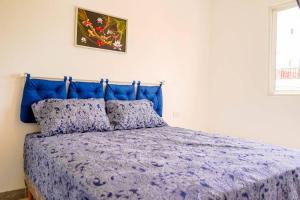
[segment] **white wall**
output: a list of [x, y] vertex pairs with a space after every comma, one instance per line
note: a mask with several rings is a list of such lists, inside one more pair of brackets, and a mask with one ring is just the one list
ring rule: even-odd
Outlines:
[[[150, 1], [142, 0], [63, 0], [0, 0], [0, 18], [2, 19], [0, 35], [1, 40], [0, 51], [0, 86], [2, 95], [0, 101], [0, 192], [24, 187], [23, 182], [22, 153], [25, 134], [38, 129], [33, 125], [27, 125], [20, 122], [19, 115], [23, 81], [18, 74], [25, 72], [46, 76], [56, 76], [71, 75], [76, 78], [95, 79], [102, 77], [114, 80], [143, 80], [149, 82], [165, 79], [167, 83], [164, 87], [164, 115], [170, 125], [206, 130], [291, 147], [300, 148], [300, 142], [297, 138], [300, 131], [299, 121], [300, 115], [299, 96], [268, 96], [268, 85], [269, 6], [281, 0], [154, 0]], [[128, 53], [124, 54], [80, 48], [73, 45], [75, 11], [74, 6], [78, 6], [126, 18], [128, 19]]]
[[209, 124], [210, 130], [240, 137], [254, 139], [254, 140], [296, 148], [300, 148], [300, 142], [299, 138], [300, 130], [299, 122], [300, 116], [300, 96], [268, 96], [269, 56], [269, 6], [279, 2], [278, 0], [213, 0], [212, 7], [211, 42], [211, 61], [209, 69], [209, 95], [210, 109]]
[[[0, 49], [0, 86], [2, 95], [0, 101], [0, 192], [24, 187], [23, 182], [23, 143], [25, 134], [37, 129], [36, 126], [21, 123], [19, 117], [23, 80], [18, 75], [24, 72], [29, 72], [34, 75], [55, 76], [71, 75], [76, 78], [95, 79], [102, 77], [117, 80], [130, 81], [134, 79], [149, 82], [161, 80], [167, 80], [164, 89], [164, 111], [166, 120], [172, 125], [181, 126], [197, 129], [206, 129], [206, 100], [207, 94], [206, 78], [209, 56], [209, 40], [210, 0], [154, 0], [148, 1], [142, 0], [63, 0], [0, 0], [0, 7], [1, 28], [0, 35], [1, 40]], [[128, 53], [124, 54], [74, 47], [73, 43], [74, 34], [75, 6], [78, 6], [113, 15], [128, 18]]]

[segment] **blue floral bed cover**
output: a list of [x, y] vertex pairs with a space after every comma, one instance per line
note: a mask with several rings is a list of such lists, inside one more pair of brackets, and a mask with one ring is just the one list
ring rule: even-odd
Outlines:
[[293, 200], [300, 199], [300, 151], [292, 150], [229, 137], [224, 137], [178, 128], [166, 126], [167, 127], [104, 132], [69, 134], [47, 137], [43, 137], [37, 134], [26, 135], [24, 157], [25, 173], [46, 199], [79, 200], [114, 199], [140, 199], [151, 200], [170, 199], [233, 200], [246, 199], [257, 200], [261, 199], [276, 200]]

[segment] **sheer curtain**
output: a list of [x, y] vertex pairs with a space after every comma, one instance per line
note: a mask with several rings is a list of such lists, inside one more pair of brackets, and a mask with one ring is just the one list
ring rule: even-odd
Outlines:
[[296, 0], [298, 4], [298, 5], [300, 9], [300, 0]]

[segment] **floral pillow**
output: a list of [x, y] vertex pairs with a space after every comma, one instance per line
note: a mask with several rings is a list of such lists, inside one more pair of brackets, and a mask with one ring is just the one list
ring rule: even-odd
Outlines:
[[153, 108], [153, 104], [151, 101], [143, 99], [145, 100], [123, 101], [119, 100], [115, 100], [107, 101], [106, 104], [107, 114], [111, 124], [114, 130], [133, 129], [144, 128], [151, 128], [156, 127], [167, 126], [166, 122], [157, 114]]
[[78, 133], [98, 131], [98, 132], [111, 130], [110, 123], [105, 111], [105, 103], [103, 99], [67, 99], [63, 100], [57, 99], [46, 99], [33, 104], [32, 109], [36, 120], [40, 126], [42, 134], [49, 136], [59, 134]]

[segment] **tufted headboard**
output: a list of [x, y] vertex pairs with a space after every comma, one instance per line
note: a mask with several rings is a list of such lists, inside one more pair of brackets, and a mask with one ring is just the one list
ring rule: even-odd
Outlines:
[[92, 98], [105, 98], [105, 100], [132, 100], [147, 99], [153, 102], [154, 108], [157, 113], [162, 116], [163, 101], [162, 100], [162, 83], [158, 86], [145, 86], [138, 82], [137, 87], [137, 93], [135, 90], [135, 81], [133, 81], [131, 85], [126, 85], [110, 84], [108, 78], [106, 81], [106, 88], [104, 93], [103, 80], [102, 78], [99, 82], [74, 81], [73, 82], [72, 77], [69, 78], [69, 82], [68, 95], [67, 94], [67, 77], [65, 76], [61, 81], [56, 79], [54, 80], [46, 80], [41, 77], [37, 77], [31, 78], [30, 74], [26, 74], [26, 81], [24, 87], [22, 99], [21, 103], [21, 107], [20, 118], [22, 122], [27, 123], [36, 123], [31, 107], [32, 104], [41, 100], [52, 98], [60, 99], [73, 98], [83, 99]]
[[68, 90], [68, 99], [76, 98], [77, 99], [99, 98], [104, 98], [103, 81], [103, 79], [101, 79], [98, 83], [92, 82], [76, 82], [72, 81], [72, 77], [69, 77], [69, 82], [70, 82]]
[[61, 81], [42, 80], [38, 79], [32, 79], [30, 78], [30, 74], [26, 74], [26, 81], [24, 87], [22, 100], [21, 105], [21, 110], [20, 117], [22, 122], [29, 123], [34, 123], [36, 122], [32, 111], [31, 106], [34, 103], [44, 99], [54, 98], [61, 99], [67, 99], [66, 86], [67, 77], [66, 77]]
[[135, 81], [132, 82], [132, 85], [121, 85], [111, 84], [110, 85], [109, 80], [106, 80], [105, 101], [111, 100], [134, 100], [136, 99], [135, 92]]
[[155, 111], [161, 116], [162, 116], [163, 103], [162, 92], [162, 83], [158, 86], [142, 86], [140, 80], [138, 83], [136, 98], [137, 100], [142, 99], [147, 99], [153, 102], [153, 106]]

